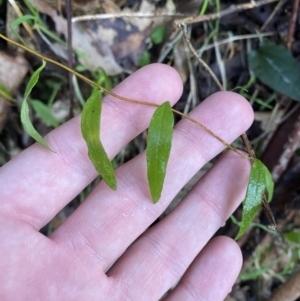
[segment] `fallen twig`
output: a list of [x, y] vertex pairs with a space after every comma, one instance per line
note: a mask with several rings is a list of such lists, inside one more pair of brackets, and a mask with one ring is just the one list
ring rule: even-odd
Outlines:
[[288, 36], [287, 41], [287, 47], [290, 51], [292, 46], [294, 35], [295, 29], [298, 13], [299, 4], [299, 0], [293, 0], [292, 13], [291, 18], [289, 24]]
[[207, 21], [215, 20], [230, 14], [241, 11], [251, 9], [264, 5], [274, 2], [278, 2], [280, 0], [262, 0], [255, 2], [253, 1], [249, 3], [234, 5], [229, 6], [228, 8], [220, 12], [215, 13], [206, 15], [202, 15], [189, 17], [178, 20], [175, 21], [176, 24], [189, 24], [202, 22]]
[[270, 22], [274, 17], [281, 7], [286, 1], [287, 0], [280, 0], [279, 3], [278, 3], [273, 11], [263, 25], [262, 24], [261, 31], [262, 31], [267, 27]]
[[205, 62], [205, 61], [200, 58], [197, 54], [196, 51], [192, 45], [187, 35], [185, 26], [183, 25], [180, 26], [180, 27], [182, 31], [186, 42], [190, 50], [196, 59], [199, 63], [209, 74], [210, 75], [217, 86], [221, 91], [224, 90], [223, 87], [211, 69]]
[[[101, 14], [87, 15], [75, 17], [71, 18], [73, 23], [78, 22], [93, 20], [99, 20], [115, 18], [151, 18], [170, 17], [174, 17], [172, 18], [179, 17], [184, 17], [188, 16], [186, 14], [174, 13], [155, 13], [135, 12], [123, 12], [119, 13], [111, 13]], [[189, 17], [191, 17], [190, 14]]]
[[300, 271], [297, 273], [290, 279], [285, 283], [280, 286], [279, 288], [268, 301], [293, 301], [299, 298], [300, 296]]

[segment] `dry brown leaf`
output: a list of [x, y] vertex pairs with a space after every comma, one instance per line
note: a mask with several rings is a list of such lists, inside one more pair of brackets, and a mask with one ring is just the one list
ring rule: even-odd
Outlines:
[[[83, 53], [83, 57], [79, 58], [80, 63], [87, 68], [93, 71], [101, 67], [105, 70], [108, 75], [117, 75], [123, 71], [120, 65], [116, 62], [112, 52], [107, 42], [98, 40], [100, 43], [94, 40], [93, 36], [87, 33], [87, 31], [83, 27], [78, 24], [73, 24], [72, 33], [73, 31], [73, 49]], [[51, 7], [44, 2], [36, 0], [30, 0], [31, 3], [36, 6], [39, 11], [40, 12], [47, 15], [51, 17], [55, 24], [56, 29], [56, 33], [63, 34], [67, 40], [67, 20], [61, 16]]]
[[[105, 12], [106, 13], [118, 12], [119, 11], [119, 7], [125, 4], [126, 0], [117, 0], [119, 1], [113, 0], [72, 0], [72, 12], [73, 16], [83, 15], [88, 14], [96, 14]], [[60, 11], [66, 7], [66, 0], [46, 0], [43, 2], [45, 2], [55, 9], [59, 10]]]
[[[144, 50], [145, 46], [145, 41], [154, 27], [155, 26], [165, 23], [168, 18], [158, 18], [153, 20], [148, 18], [113, 18], [111, 19], [91, 20], [73, 24], [73, 49], [81, 52], [85, 56], [79, 58], [80, 63], [87, 68], [94, 71], [100, 67], [104, 69], [108, 75], [116, 75], [122, 72], [121, 63], [131, 70], [138, 66], [140, 57]], [[67, 21], [61, 16], [51, 7], [44, 2], [36, 0], [30, 0], [30, 2], [35, 4], [40, 12], [48, 15], [53, 19], [57, 33], [62, 34], [67, 38]], [[143, 0], [140, 5], [139, 12], [150, 12], [162, 13], [169, 9], [167, 6], [159, 12], [155, 11], [155, 5], [146, 0]], [[111, 5], [111, 1], [106, 0], [107, 10], [116, 10], [117, 8]], [[127, 8], [125, 12], [131, 12]]]
[[[14, 94], [19, 86], [23, 80], [28, 70], [28, 65], [26, 60], [22, 56], [18, 56], [14, 57], [8, 55], [3, 52], [0, 52], [0, 83], [4, 86], [9, 90], [11, 94]], [[10, 103], [4, 98], [0, 96], [0, 131], [3, 129], [5, 122]]]

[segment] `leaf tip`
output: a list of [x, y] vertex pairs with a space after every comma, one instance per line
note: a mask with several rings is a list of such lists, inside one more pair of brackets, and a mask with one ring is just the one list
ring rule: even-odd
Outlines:
[[236, 241], [242, 237], [244, 233], [244, 231], [239, 231], [235, 238], [235, 242]]
[[[113, 177], [108, 178], [107, 175], [103, 175], [100, 173], [99, 173], [100, 175], [104, 181], [112, 190], [116, 191], [117, 189], [117, 181], [115, 175], [113, 170], [111, 176]], [[97, 171], [99, 172], [99, 170]]]
[[117, 190], [117, 183], [115, 180], [114, 184], [113, 182], [111, 186], [110, 184], [110, 188], [115, 191]]
[[153, 204], [155, 204], [159, 201], [160, 197], [161, 196], [151, 196]]

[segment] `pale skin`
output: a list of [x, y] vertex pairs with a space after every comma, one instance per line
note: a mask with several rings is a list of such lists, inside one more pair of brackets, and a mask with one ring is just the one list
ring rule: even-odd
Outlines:
[[[250, 161], [230, 151], [223, 154], [214, 166], [172, 212], [155, 226], [148, 228], [160, 215], [183, 186], [203, 165], [225, 148], [220, 142], [187, 120], [182, 120], [175, 126], [171, 154], [161, 199], [156, 205], [152, 204], [147, 183], [145, 152], [116, 170], [118, 189], [114, 192], [102, 182], [98, 185], [79, 208], [48, 238], [38, 232], [47, 223], [98, 175], [87, 156], [87, 148], [80, 131], [80, 115], [48, 134], [45, 138], [55, 153], [35, 144], [24, 151], [0, 169], [0, 300], [5, 301], [33, 300], [124, 301], [158, 300], [179, 281], [175, 289], [163, 301], [201, 300], [222, 301], [230, 291], [241, 268], [242, 258], [239, 247], [231, 238], [223, 237], [211, 238], [241, 202], [245, 194], [250, 168]], [[249, 128], [253, 120], [252, 108], [244, 98], [232, 92], [219, 92], [211, 96], [191, 112], [191, 116], [208, 127], [225, 140], [230, 143]], [[110, 158], [114, 157], [124, 146], [149, 125], [154, 108], [128, 103], [109, 96], [104, 100], [101, 125], [101, 139]], [[154, 64], [137, 71], [114, 89], [117, 94], [136, 99], [158, 103], [168, 100], [174, 105], [182, 93], [182, 84], [179, 76], [174, 69], [165, 65]]]

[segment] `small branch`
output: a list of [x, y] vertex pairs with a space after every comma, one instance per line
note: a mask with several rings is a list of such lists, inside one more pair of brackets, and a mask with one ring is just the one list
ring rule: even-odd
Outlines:
[[294, 36], [296, 23], [298, 14], [299, 2], [299, 0], [293, 0], [292, 13], [291, 20], [290, 18], [289, 26], [287, 42], [287, 47], [290, 51], [291, 50]]
[[203, 52], [213, 48], [217, 45], [219, 46], [225, 44], [231, 43], [235, 41], [238, 41], [246, 39], [257, 39], [268, 36], [272, 36], [278, 33], [274, 32], [265, 32], [267, 33], [249, 34], [241, 35], [231, 36], [228, 38], [221, 40], [222, 41], [217, 41], [211, 44], [206, 45], [208, 46], [201, 47], [198, 51], [198, 54], [200, 57]]
[[260, 1], [254, 2], [236, 5], [232, 5], [226, 9], [220, 12], [215, 13], [207, 15], [203, 15], [190, 17], [185, 18], [175, 21], [175, 24], [179, 25], [180, 24], [189, 24], [202, 22], [220, 19], [220, 18], [233, 13], [251, 9], [264, 5], [275, 2], [277, 2], [280, 0], [262, 0]]
[[125, 12], [121, 13], [111, 13], [103, 14], [87, 15], [83, 16], [73, 17], [72, 20], [73, 23], [77, 22], [93, 20], [100, 20], [114, 18], [151, 18], [170, 17], [184, 17], [188, 16], [185, 14], [175, 13], [177, 14], [171, 13], [159, 13], [161, 14], [154, 13], [136, 12], [126, 13], [128, 12]]
[[[73, 56], [72, 37], [72, 25], [71, 21], [72, 15], [72, 5], [71, 0], [67, 0], [66, 3], [67, 23], [67, 31], [68, 35], [67, 39], [68, 45], [68, 65], [70, 69], [73, 69]], [[73, 84], [72, 77], [72, 73], [69, 72], [69, 95], [70, 107], [69, 114], [70, 120], [73, 116], [74, 101]]]
[[191, 44], [186, 32], [186, 28], [182, 25], [180, 27], [182, 31], [186, 42], [190, 50], [196, 59], [199, 63], [209, 74], [210, 75], [217, 86], [222, 92], [223, 88], [223, 87], [215, 75], [212, 71], [210, 67], [197, 55], [196, 51]]
[[270, 22], [274, 17], [281, 7], [286, 1], [287, 0], [280, 0], [278, 4], [277, 4], [275, 8], [268, 18], [262, 26], [260, 30], [262, 31], [267, 27]]
[[255, 153], [247, 136], [246, 133], [243, 133], [242, 136], [241, 136], [244, 143], [246, 147], [247, 151], [249, 155], [250, 156], [254, 158], [256, 157], [255, 154]]

